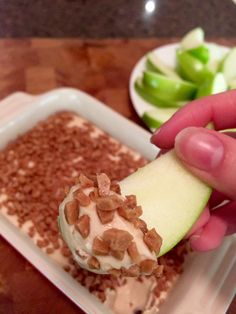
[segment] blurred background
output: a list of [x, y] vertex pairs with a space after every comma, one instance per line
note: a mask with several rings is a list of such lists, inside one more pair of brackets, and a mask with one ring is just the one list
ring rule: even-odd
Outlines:
[[204, 29], [208, 37], [218, 37], [230, 38], [235, 36], [236, 24], [236, 5], [234, 0], [148, 0], [101, 0], [97, 1], [91, 0], [38, 0], [34, 1], [28, 0], [0, 0], [0, 37], [63, 37], [110, 38], [151, 37], [178, 37], [182, 36], [191, 29], [199, 25]]

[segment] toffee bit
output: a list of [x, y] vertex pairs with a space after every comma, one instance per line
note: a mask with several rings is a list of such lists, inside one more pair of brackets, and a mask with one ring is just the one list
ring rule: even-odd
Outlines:
[[117, 250], [110, 250], [110, 255], [117, 259], [121, 261], [123, 260], [125, 253], [125, 251]]
[[127, 250], [129, 255], [130, 256], [132, 261], [137, 264], [139, 264], [141, 257], [138, 251], [136, 244], [133, 241], [129, 246]]
[[65, 217], [68, 224], [71, 225], [75, 224], [78, 220], [79, 216], [79, 204], [77, 200], [75, 199], [73, 199], [73, 200], [66, 203], [65, 208]]
[[134, 208], [130, 208], [126, 206], [122, 206], [118, 208], [118, 211], [119, 215], [128, 220], [131, 220], [137, 218], [142, 215], [142, 210], [141, 206], [135, 206]]
[[121, 270], [119, 269], [113, 269], [115, 268], [108, 270], [109, 274], [110, 274], [115, 277], [119, 277], [121, 274]]
[[97, 209], [97, 213], [100, 220], [102, 224], [106, 224], [112, 221], [113, 221], [114, 217], [115, 211], [102, 211]]
[[125, 202], [128, 207], [133, 208], [137, 205], [137, 203], [136, 196], [134, 195], [128, 195], [126, 196], [126, 200]]
[[120, 184], [119, 186], [118, 182], [112, 181], [111, 183], [110, 190], [120, 195], [121, 193]]
[[108, 255], [109, 251], [109, 247], [107, 243], [102, 239], [98, 238], [100, 237], [95, 237], [93, 241], [93, 245], [92, 250], [93, 250], [93, 254], [98, 255]]
[[100, 269], [100, 264], [97, 258], [93, 256], [94, 257], [90, 257], [87, 262], [88, 265], [90, 269], [98, 269], [96, 270]]
[[153, 260], [147, 259], [142, 261], [141, 261], [140, 265], [140, 269], [141, 273], [147, 274], [151, 274], [157, 266], [157, 262]]
[[131, 219], [131, 221], [133, 224], [135, 228], [139, 229], [144, 233], [146, 233], [148, 230], [146, 223], [142, 219], [138, 218], [134, 218], [136, 219]]
[[89, 179], [88, 177], [83, 174], [80, 174], [78, 180], [81, 185], [81, 189], [82, 188], [94, 187], [94, 183], [93, 180]]
[[96, 205], [98, 210], [107, 211], [112, 211], [116, 209], [123, 204], [123, 202], [121, 198], [116, 195], [109, 195], [111, 196], [106, 196], [98, 198], [96, 201]]
[[90, 217], [88, 215], [84, 215], [80, 217], [78, 221], [75, 225], [75, 229], [80, 233], [83, 238], [87, 238], [90, 232]]
[[85, 207], [89, 205], [90, 204], [90, 200], [89, 196], [88, 196], [80, 189], [76, 190], [73, 194], [73, 195], [77, 201], [78, 201], [81, 206], [85, 206]]
[[160, 278], [162, 275], [164, 270], [164, 266], [162, 265], [158, 265], [156, 269], [154, 269], [153, 274], [154, 275], [158, 278]]
[[117, 251], [123, 251], [127, 250], [133, 239], [133, 236], [128, 232], [124, 230], [113, 228], [112, 228], [105, 231], [104, 232], [102, 237], [112, 250]]
[[97, 179], [99, 195], [101, 196], [105, 196], [109, 195], [111, 182], [109, 178], [105, 173], [100, 173], [102, 174], [97, 174]]
[[138, 277], [140, 274], [140, 269], [138, 265], [134, 265], [130, 266], [127, 270], [126, 268], [122, 268], [122, 274], [127, 277]]
[[94, 202], [96, 202], [99, 197], [98, 190], [97, 188], [93, 188], [95, 189], [89, 193], [89, 195], [90, 199]]
[[154, 228], [150, 230], [144, 235], [144, 241], [150, 250], [155, 252], [157, 254], [159, 253], [162, 243], [162, 239], [158, 234]]

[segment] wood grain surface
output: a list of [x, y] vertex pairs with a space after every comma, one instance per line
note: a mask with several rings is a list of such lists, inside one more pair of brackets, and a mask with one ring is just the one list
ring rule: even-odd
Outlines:
[[[158, 46], [176, 41], [175, 39], [171, 40], [144, 39], [136, 40], [91, 40], [63, 39], [59, 40], [47, 39], [27, 39], [23, 40], [0, 40], [0, 99], [16, 91], [24, 91], [34, 94], [38, 94], [59, 87], [73, 87], [78, 88], [94, 96], [124, 116], [143, 126], [133, 109], [129, 99], [128, 88], [129, 76], [133, 67], [140, 57], [148, 51]], [[36, 270], [4, 240], [0, 237], [0, 314], [56, 314], [60, 313], [73, 314], [83, 313]], [[236, 44], [236, 40], [227, 41], [222, 39], [217, 41], [223, 44], [231, 46]], [[227, 313], [236, 314], [236, 302], [235, 299]]]

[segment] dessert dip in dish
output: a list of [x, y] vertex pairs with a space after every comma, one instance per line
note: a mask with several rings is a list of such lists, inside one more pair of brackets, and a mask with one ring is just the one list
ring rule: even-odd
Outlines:
[[[75, 279], [116, 313], [157, 313], [160, 304], [166, 298], [169, 291], [182, 271], [186, 248], [184, 244], [180, 244], [166, 255], [158, 259], [158, 269], [163, 271], [161, 277], [159, 271], [147, 276], [143, 274], [137, 277], [127, 278], [120, 272], [114, 271], [115, 265], [111, 267], [111, 274], [92, 273], [80, 267], [62, 238], [57, 224], [58, 210], [59, 206], [66, 197], [67, 202], [74, 191], [67, 188], [81, 184], [81, 173], [91, 181], [95, 174], [100, 174], [99, 180], [105, 180], [100, 176], [105, 173], [110, 179], [114, 187], [114, 182], [119, 181], [147, 163], [139, 154], [126, 147], [80, 116], [71, 112], [59, 112], [40, 122], [34, 127], [7, 145], [0, 153], [0, 211], [9, 221], [20, 229], [23, 233], [27, 234], [36, 245]], [[107, 214], [102, 217], [102, 213], [100, 213], [99, 221], [109, 219]], [[89, 230], [79, 228], [80, 232], [85, 232], [84, 237]], [[147, 250], [148, 258], [152, 259], [152, 253]], [[130, 256], [126, 250], [126, 260], [130, 260]], [[90, 261], [93, 268], [99, 265]], [[129, 238], [129, 248], [134, 239]], [[81, 210], [81, 217], [87, 214]], [[116, 249], [112, 254], [118, 254]], [[121, 215], [115, 211], [114, 215]], [[116, 257], [111, 260], [115, 263]]]

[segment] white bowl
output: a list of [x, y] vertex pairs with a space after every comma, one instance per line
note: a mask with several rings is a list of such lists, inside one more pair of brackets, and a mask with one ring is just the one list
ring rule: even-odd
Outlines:
[[[138, 95], [134, 87], [135, 80], [139, 77], [141, 77], [145, 69], [145, 65], [147, 56], [146, 54], [137, 62], [132, 71], [130, 76], [129, 87], [129, 91], [132, 103], [135, 110], [139, 117], [142, 117], [143, 113], [148, 110], [154, 108], [154, 107]], [[151, 51], [151, 52], [156, 54], [164, 63], [173, 68], [176, 66], [176, 49], [179, 48], [179, 43], [174, 43], [176, 44], [171, 44], [159, 47]], [[222, 58], [229, 50], [229, 48], [225, 46], [218, 45], [216, 46], [220, 48], [218, 58]], [[207, 45], [211, 51], [215, 53], [215, 48], [216, 44], [212, 43], [208, 43]]]

